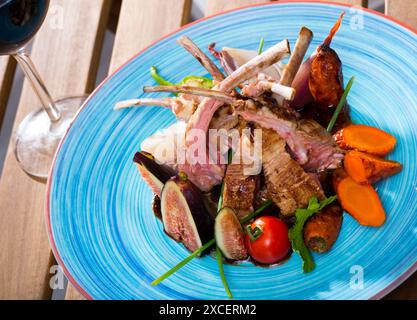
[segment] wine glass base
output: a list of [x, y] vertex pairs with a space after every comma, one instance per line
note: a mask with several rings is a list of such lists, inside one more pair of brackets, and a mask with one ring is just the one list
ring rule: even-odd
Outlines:
[[38, 181], [46, 182], [56, 151], [60, 142], [70, 125], [75, 115], [88, 96], [77, 96], [61, 99], [55, 102], [56, 106], [61, 116], [58, 121], [52, 122], [45, 111], [42, 109], [32, 112], [22, 121], [17, 130], [15, 145], [15, 156], [22, 169], [30, 176]]

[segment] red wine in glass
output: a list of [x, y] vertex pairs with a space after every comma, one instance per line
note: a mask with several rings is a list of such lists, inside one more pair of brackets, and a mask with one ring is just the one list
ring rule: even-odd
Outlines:
[[15, 155], [22, 169], [32, 177], [41, 181], [46, 181], [53, 159], [56, 150], [61, 139], [65, 133], [75, 114], [85, 99], [85, 95], [53, 101], [30, 57], [24, 47], [35, 35], [41, 27], [46, 17], [50, 0], [0, 0], [0, 55], [12, 55], [18, 62], [42, 104], [42, 108], [31, 113], [24, 119], [17, 129], [15, 143]]
[[0, 55], [8, 54], [12, 52], [17, 51], [32, 39], [41, 26], [45, 18], [49, 5], [49, 1], [29, 0], [16, 1], [10, 0], [0, 0]]

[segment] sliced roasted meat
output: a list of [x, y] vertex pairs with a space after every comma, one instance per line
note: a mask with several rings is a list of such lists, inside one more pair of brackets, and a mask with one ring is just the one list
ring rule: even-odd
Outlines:
[[297, 123], [295, 122], [279, 118], [266, 107], [262, 107], [258, 112], [244, 111], [238, 112], [245, 120], [254, 122], [264, 128], [271, 129], [275, 131], [284, 139], [293, 153], [298, 162], [303, 165], [308, 162], [308, 150], [305, 143], [302, 138], [297, 132]]
[[285, 140], [281, 138], [279, 134], [270, 129], [263, 129], [262, 139], [263, 143], [263, 167], [268, 194], [280, 210], [282, 216], [286, 217], [293, 216], [297, 208], [305, 208], [312, 196], [316, 196], [321, 200], [324, 196], [323, 192], [317, 181], [304, 171], [302, 167], [295, 161], [291, 157], [286, 151], [286, 144]]
[[[249, 166], [253, 166], [253, 164], [246, 163], [244, 156], [241, 151], [235, 153], [232, 162], [228, 165], [224, 179], [223, 202], [223, 206], [234, 209], [238, 217], [241, 218], [254, 211], [254, 203], [259, 181], [259, 171], [255, 172], [247, 170]], [[240, 119], [241, 137], [240, 149], [242, 149], [242, 144], [246, 142], [251, 144], [250, 137], [245, 136], [246, 122]]]
[[317, 172], [329, 169], [335, 169], [341, 166], [344, 155], [343, 151], [337, 146], [332, 136], [322, 126], [312, 119], [303, 119], [298, 122], [298, 128], [297, 132], [303, 139], [309, 151], [308, 154], [308, 162], [303, 167], [306, 171], [313, 172]]
[[266, 106], [256, 112], [248, 111], [242, 111], [237, 113], [248, 121], [253, 121], [264, 128], [273, 129], [285, 140], [298, 163], [302, 165], [307, 171], [316, 172], [328, 169], [334, 169], [340, 166], [343, 159], [343, 153], [336, 145], [331, 135], [321, 126], [313, 120], [303, 120], [299, 121], [280, 118], [277, 114], [270, 111]]
[[257, 176], [245, 175], [243, 165], [241, 164], [230, 164], [227, 168], [224, 180], [223, 205], [234, 209], [239, 218], [242, 218], [253, 211], [254, 200], [257, 187]]
[[[225, 166], [211, 159], [209, 152], [205, 152], [208, 156], [197, 163], [193, 164], [186, 160], [194, 156], [190, 156], [190, 152], [194, 152], [195, 149], [202, 150], [207, 147], [206, 141], [198, 141], [199, 145], [196, 145], [194, 133], [199, 132], [207, 133], [209, 128], [210, 123], [215, 113], [224, 103], [212, 98], [204, 98], [188, 122], [185, 143], [185, 159], [184, 163], [180, 165], [180, 170], [185, 172], [191, 181], [197, 185], [202, 191], [209, 191], [214, 186], [221, 183], [225, 172]], [[261, 54], [240, 67], [213, 89], [229, 93], [243, 82], [253, 77], [260, 72], [287, 56], [290, 52], [288, 39], [283, 41], [275, 45]], [[188, 147], [194, 144], [194, 149]], [[222, 158], [217, 154], [217, 159]]]

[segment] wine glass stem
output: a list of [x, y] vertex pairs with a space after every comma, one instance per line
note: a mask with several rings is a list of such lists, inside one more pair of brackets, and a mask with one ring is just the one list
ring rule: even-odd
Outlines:
[[56, 122], [60, 120], [61, 116], [52, 99], [50, 94], [45, 85], [28, 53], [24, 50], [19, 50], [17, 53], [13, 54], [14, 58], [16, 59], [20, 66], [23, 70], [27, 78], [31, 84], [35, 92], [41, 101], [43, 107], [52, 122]]

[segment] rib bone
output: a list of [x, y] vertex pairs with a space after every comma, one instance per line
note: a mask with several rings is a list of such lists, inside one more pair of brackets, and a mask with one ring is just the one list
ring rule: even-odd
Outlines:
[[294, 99], [295, 93], [295, 89], [291, 88], [292, 87], [282, 85], [277, 83], [266, 81], [259, 81], [259, 86], [265, 90], [267, 90], [277, 94], [284, 98], [286, 100], [292, 101]]
[[236, 70], [229, 76], [218, 86], [221, 91], [229, 92], [231, 91], [245, 81], [257, 75], [261, 71], [276, 63], [290, 54], [290, 50], [289, 43], [287, 39], [285, 39], [262, 53], [249, 61], [240, 67]]
[[212, 98], [230, 104], [234, 103], [236, 100], [235, 98], [221, 91], [184, 85], [185, 86], [148, 86], [143, 88], [143, 91], [148, 93], [151, 92], [168, 92], [177, 93], [177, 92]]
[[287, 65], [286, 65], [279, 84], [286, 86], [291, 86], [294, 79], [302, 63], [308, 49], [313, 38], [313, 32], [306, 27], [302, 27], [299, 33], [299, 35], [292, 54], [290, 59]]
[[187, 36], [181, 36], [177, 41], [181, 46], [197, 59], [200, 63], [212, 76], [215, 81], [221, 82], [225, 78], [223, 74], [211, 59]]

